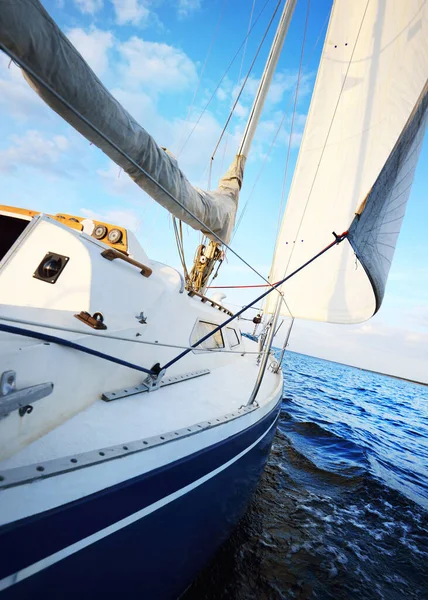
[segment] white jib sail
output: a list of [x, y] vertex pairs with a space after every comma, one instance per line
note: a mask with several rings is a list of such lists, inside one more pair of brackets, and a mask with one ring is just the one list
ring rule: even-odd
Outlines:
[[[370, 318], [379, 308], [419, 153], [426, 119], [426, 85], [428, 70], [428, 2], [420, 0], [335, 0], [303, 138], [270, 275], [271, 282], [278, 281], [301, 265], [332, 241], [332, 230], [339, 234], [351, 228], [352, 238], [331, 250], [285, 284], [282, 289], [293, 317], [340, 323], [356, 323]], [[276, 299], [271, 293], [266, 311], [273, 312]], [[366, 198], [360, 220], [353, 220]], [[369, 260], [370, 253], [376, 253], [376, 260]]]

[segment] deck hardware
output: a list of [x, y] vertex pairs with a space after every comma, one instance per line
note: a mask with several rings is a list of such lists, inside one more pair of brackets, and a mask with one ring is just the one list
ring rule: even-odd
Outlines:
[[106, 330], [107, 326], [104, 323], [104, 318], [102, 312], [96, 312], [91, 316], [87, 311], [82, 311], [78, 314], [75, 314], [74, 317], [78, 319], [87, 325], [94, 329], [99, 330]]
[[142, 324], [146, 324], [147, 322], [147, 316], [146, 318], [143, 311], [141, 311], [139, 315], [136, 315], [136, 319]]
[[122, 239], [123, 235], [122, 231], [120, 229], [114, 228], [113, 230], [112, 228], [108, 234], [107, 238], [110, 243], [115, 244], [119, 243]]
[[26, 414], [30, 414], [33, 410], [32, 404], [37, 401], [51, 394], [54, 386], [52, 382], [48, 382], [34, 385], [29, 387], [18, 390], [16, 388], [16, 372], [12, 370], [8, 370], [3, 372], [0, 377], [0, 419], [5, 417], [15, 410], [19, 410], [20, 417]]
[[92, 234], [93, 236], [94, 237], [99, 240], [103, 239], [106, 235], [108, 231], [106, 226], [100, 224], [96, 226]]
[[141, 273], [145, 277], [149, 277], [152, 273], [152, 269], [142, 263], [135, 260], [123, 253], [117, 250], [113, 249], [106, 249], [100, 255], [110, 261], [117, 259], [123, 260], [123, 261], [128, 263], [139, 268]]
[[21, 417], [25, 416], [27, 414], [31, 414], [31, 413], [33, 410], [34, 409], [32, 405], [27, 405], [22, 407], [20, 407], [18, 412]]
[[51, 252], [46, 253], [33, 275], [34, 278], [54, 285], [69, 261], [69, 257]]
[[276, 360], [272, 360], [268, 367], [268, 370], [274, 373], [277, 373], [279, 369], [279, 364]]
[[146, 379], [143, 383], [136, 386], [131, 386], [124, 389], [116, 390], [112, 392], [107, 392], [102, 394], [102, 400], [108, 402], [124, 398], [144, 392], [153, 391], [162, 387], [170, 385], [205, 375], [210, 373], [210, 369], [205, 369], [198, 371], [192, 371], [192, 372], [176, 376], [168, 377], [163, 376], [162, 372], [158, 375], [161, 375], [155, 383], [156, 387], [153, 384], [150, 388]]
[[160, 388], [163, 376], [165, 375], [166, 370], [160, 368], [160, 363], [156, 363], [156, 364], [152, 366], [151, 371], [147, 376], [142, 383], [147, 387], [147, 391], [150, 392], [155, 391]]

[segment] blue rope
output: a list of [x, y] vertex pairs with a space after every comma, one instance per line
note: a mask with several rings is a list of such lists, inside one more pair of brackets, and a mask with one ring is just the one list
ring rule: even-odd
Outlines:
[[86, 347], [65, 339], [28, 329], [1, 324], [0, 325], [0, 330], [5, 332], [42, 340], [43, 341], [60, 345], [112, 362], [150, 375], [155, 374], [153, 371], [117, 358]]
[[248, 309], [256, 304], [265, 297], [318, 258], [334, 246], [339, 244], [349, 236], [347, 231], [339, 235], [333, 233], [335, 240], [293, 272], [274, 285], [250, 303], [196, 342], [189, 348], [185, 350], [169, 361], [162, 367], [154, 370], [150, 370], [117, 358], [80, 345], [65, 339], [32, 330], [1, 324], [0, 325], [0, 331], [24, 336], [37, 339], [71, 348], [135, 370], [143, 372], [150, 375], [158, 375], [161, 370], [165, 370], [175, 363], [216, 333], [233, 321]]
[[269, 294], [306, 267], [334, 246], [339, 244], [349, 236], [347, 231], [339, 235], [333, 232], [335, 240], [293, 272], [278, 282], [274, 284], [266, 291], [249, 304], [245, 306], [231, 317], [216, 327], [211, 331], [178, 355], [160, 368], [165, 370], [182, 358], [205, 341], [237, 318], [248, 309], [252, 307]]

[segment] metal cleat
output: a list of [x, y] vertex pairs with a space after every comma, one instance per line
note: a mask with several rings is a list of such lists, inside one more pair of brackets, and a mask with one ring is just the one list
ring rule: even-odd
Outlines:
[[154, 391], [160, 388], [162, 384], [162, 379], [165, 374], [166, 370], [164, 369], [154, 374], [150, 374], [142, 381], [143, 385], [147, 387], [147, 391], [149, 392]]
[[0, 419], [5, 417], [15, 410], [18, 410], [21, 417], [32, 412], [33, 408], [31, 404], [51, 394], [53, 390], [54, 384], [50, 382], [39, 384], [18, 390], [16, 388], [16, 371], [9, 370], [2, 373], [0, 377]]

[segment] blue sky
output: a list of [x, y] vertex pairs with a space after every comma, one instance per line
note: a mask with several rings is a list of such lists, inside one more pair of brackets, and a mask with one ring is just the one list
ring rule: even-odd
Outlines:
[[[238, 88], [249, 67], [277, 2], [272, 0], [208, 0], [44, 0], [43, 4], [109, 89], [160, 144], [170, 149], [193, 184], [207, 187], [208, 164]], [[0, 56], [0, 171], [3, 203], [45, 211], [98, 216], [134, 230], [151, 258], [179, 267], [170, 218], [95, 147], [82, 138], [44, 106], [6, 56]], [[381, 313], [367, 323], [351, 327], [307, 322], [297, 322], [291, 341], [290, 349], [428, 382], [428, 203], [426, 199], [426, 172], [428, 165], [428, 148], [426, 143], [421, 155]], [[306, 0], [299, 0], [248, 163], [240, 207], [246, 209], [233, 241], [233, 247], [262, 273], [268, 276], [277, 229], [296, 80], [306, 12]], [[285, 189], [289, 186], [308, 108], [331, 4], [330, 0], [318, 0], [311, 5], [298, 105], [291, 145], [291, 159]], [[271, 30], [214, 160], [212, 176], [213, 187], [235, 153], [275, 29]], [[256, 276], [230, 254], [215, 283], [221, 285], [261, 283]], [[190, 263], [200, 235], [185, 227], [185, 246]], [[253, 8], [252, 24], [258, 19], [245, 47], [225, 76], [225, 71], [247, 33]], [[252, 299], [252, 291], [227, 292], [229, 302], [239, 306]]]

